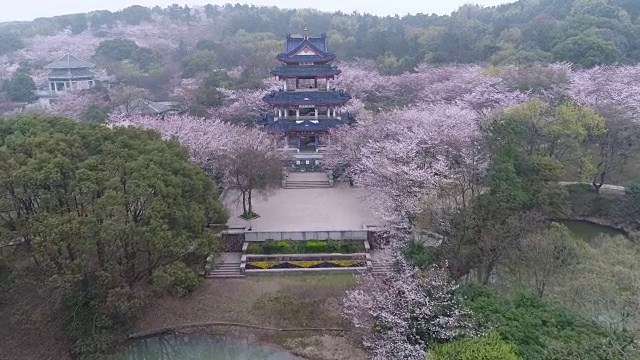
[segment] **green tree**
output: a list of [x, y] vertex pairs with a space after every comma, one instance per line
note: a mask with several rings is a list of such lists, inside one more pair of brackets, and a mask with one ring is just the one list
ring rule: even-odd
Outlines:
[[552, 51], [555, 61], [567, 61], [585, 68], [590, 68], [599, 65], [607, 65], [620, 62], [624, 59], [623, 54], [614, 42], [592, 35], [582, 34], [568, 39], [554, 47]]
[[6, 32], [2, 31], [4, 32], [0, 32], [0, 56], [20, 49], [24, 47], [24, 44], [22, 40], [19, 35], [13, 32]]
[[25, 102], [29, 102], [35, 100], [34, 92], [36, 89], [36, 85], [33, 79], [26, 72], [18, 71], [10, 80], [7, 85], [7, 92], [9, 96], [12, 101]]
[[[209, 223], [225, 223], [227, 215], [218, 199], [213, 182], [202, 170], [189, 162], [188, 152], [175, 141], [163, 141], [158, 133], [134, 128], [110, 128], [59, 118], [24, 116], [0, 122], [0, 227], [3, 241], [21, 240], [20, 251], [30, 257], [22, 259], [44, 270], [40, 280], [43, 287], [51, 287], [60, 309], [73, 354], [83, 356], [108, 350], [123, 328], [131, 323], [148, 298], [154, 273], [171, 283], [170, 279], [174, 274], [184, 281], [194, 279], [193, 272], [202, 269], [206, 257], [216, 250], [216, 237], [207, 228]], [[186, 285], [181, 292], [194, 289]]]
[[191, 56], [183, 60], [181, 64], [182, 70], [182, 78], [190, 78], [194, 77], [199, 73], [207, 73], [213, 71], [215, 65], [216, 57], [214, 52], [205, 50], [198, 51]]
[[205, 77], [197, 90], [195, 98], [189, 106], [189, 113], [195, 116], [205, 116], [210, 108], [217, 107], [223, 105], [225, 97], [223, 93], [218, 89], [220, 88], [229, 86], [229, 78], [225, 71], [215, 71]]
[[458, 339], [447, 343], [437, 344], [430, 349], [427, 356], [427, 360], [520, 360], [523, 358], [518, 354], [517, 347], [510, 343], [503, 340], [495, 333], [491, 333], [471, 339], [468, 338]]
[[108, 60], [113, 61], [122, 61], [127, 59], [131, 59], [135, 51], [139, 48], [137, 44], [132, 40], [122, 39], [113, 39], [109, 40], [105, 40], [101, 42], [96, 49], [95, 54], [96, 58]]
[[556, 281], [568, 272], [574, 270], [571, 268], [579, 262], [579, 245], [569, 229], [560, 224], [552, 223], [550, 227], [538, 233], [522, 237], [517, 241], [516, 246], [512, 249], [508, 259], [505, 264], [516, 280], [524, 284], [529, 289], [534, 289], [538, 296], [542, 297], [551, 282]]

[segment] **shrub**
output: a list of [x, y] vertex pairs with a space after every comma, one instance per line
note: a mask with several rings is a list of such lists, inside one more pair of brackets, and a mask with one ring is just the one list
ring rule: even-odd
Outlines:
[[315, 241], [311, 240], [303, 243], [301, 242], [300, 244], [302, 249], [303, 249], [302, 253], [320, 253], [324, 252], [328, 250], [328, 240], [327, 242], [321, 241]]
[[489, 288], [481, 286], [465, 286], [458, 291], [466, 300], [467, 307], [478, 317], [480, 327], [486, 326], [491, 327], [503, 339], [515, 345], [523, 358], [529, 360], [565, 359], [570, 360], [633, 359], [640, 358], [638, 347], [628, 333], [610, 330], [587, 318], [557, 303], [528, 294], [518, 294], [512, 299], [503, 298]]
[[182, 262], [174, 262], [174, 263], [160, 267], [153, 274], [153, 282], [156, 287], [162, 290], [167, 291], [175, 295], [184, 296], [192, 292], [200, 286], [202, 282], [202, 277], [197, 274], [196, 272], [189, 268]]
[[305, 241], [289, 240], [274, 240], [270, 239], [263, 242], [250, 242], [247, 248], [247, 253], [252, 254], [306, 254], [329, 253], [355, 253], [364, 251], [364, 244], [360, 242], [347, 241], [341, 240], [309, 240]]
[[580, 184], [571, 184], [566, 186], [566, 188], [569, 193], [594, 193], [595, 191], [592, 185], [590, 184], [582, 183], [578, 183]]
[[405, 255], [408, 260], [416, 266], [422, 269], [426, 269], [435, 263], [437, 257], [435, 253], [432, 248], [416, 242], [410, 242], [405, 250]]
[[453, 359], [458, 360], [518, 360], [522, 359], [517, 352], [517, 347], [513, 344], [502, 340], [498, 334], [494, 333], [471, 339], [467, 338], [458, 339], [447, 343], [437, 344], [431, 348], [426, 359], [433, 360], [449, 360]]
[[286, 240], [280, 240], [276, 242], [275, 247], [276, 253], [280, 253], [284, 254], [291, 253], [295, 248], [294, 244]]

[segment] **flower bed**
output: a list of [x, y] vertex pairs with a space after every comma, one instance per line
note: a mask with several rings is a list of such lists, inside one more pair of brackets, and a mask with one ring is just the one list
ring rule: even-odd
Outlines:
[[307, 268], [341, 268], [362, 267], [366, 267], [366, 261], [362, 260], [329, 260], [327, 261], [259, 261], [246, 263], [246, 269], [284, 269]]
[[343, 254], [360, 253], [365, 252], [364, 241], [327, 240], [308, 240], [304, 241], [290, 240], [268, 240], [263, 242], [249, 242], [247, 248], [246, 254], [305, 254], [328, 253], [339, 253]]

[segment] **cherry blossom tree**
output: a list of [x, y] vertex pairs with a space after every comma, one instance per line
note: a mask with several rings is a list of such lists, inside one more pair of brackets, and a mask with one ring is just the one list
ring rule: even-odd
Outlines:
[[501, 76], [492, 76], [480, 65], [453, 65], [438, 67], [423, 65], [417, 67], [415, 72], [391, 76], [380, 75], [375, 68], [375, 62], [364, 60], [340, 64], [342, 71], [335, 83], [337, 87], [348, 89], [353, 96], [374, 107], [383, 109], [443, 103], [454, 103], [463, 104], [478, 111], [490, 111], [496, 108], [510, 106], [526, 101], [532, 97], [530, 93], [509, 86]]
[[52, 103], [47, 112], [76, 119], [89, 120], [87, 119], [88, 111], [92, 108], [102, 109], [109, 103], [105, 100], [105, 94], [84, 90], [86, 91], [67, 91], [60, 94]]
[[227, 122], [234, 123], [252, 124], [258, 119], [261, 114], [269, 110], [269, 106], [262, 100], [265, 90], [233, 90], [219, 89], [225, 96], [225, 100], [226, 104], [222, 106], [210, 109], [209, 113], [211, 117], [220, 119]]
[[17, 56], [22, 59], [39, 62], [51, 62], [59, 59], [68, 53], [88, 61], [93, 56], [98, 45], [105, 38], [97, 38], [87, 31], [74, 35], [70, 31], [66, 30], [55, 35], [49, 36], [38, 35], [32, 38], [25, 40], [25, 48], [17, 52]]
[[597, 67], [586, 70], [575, 71], [570, 74], [570, 84], [566, 90], [566, 95], [578, 104], [590, 106], [596, 108], [601, 108], [613, 106], [624, 108], [627, 112], [627, 116], [635, 121], [639, 121], [640, 107], [640, 65], [633, 65], [635, 66], [608, 67]]
[[443, 104], [390, 111], [377, 114], [366, 113], [359, 118], [359, 123], [350, 128], [334, 131], [335, 146], [327, 157], [327, 162], [330, 166], [346, 169], [343, 176], [350, 179], [355, 185], [372, 189], [370, 199], [374, 210], [384, 219], [391, 223], [403, 223], [415, 216], [419, 211], [424, 197], [434, 193], [440, 181], [446, 181], [455, 175], [455, 170], [465, 159], [465, 149], [478, 136], [477, 113], [471, 109], [460, 106]]
[[344, 299], [344, 316], [356, 327], [369, 332], [363, 343], [371, 352], [371, 358], [378, 360], [423, 360], [427, 349], [433, 342], [450, 340], [462, 335], [473, 335], [473, 328], [470, 321], [470, 312], [463, 307], [452, 294], [457, 287], [450, 278], [447, 269], [435, 266], [426, 271], [422, 271], [407, 263], [403, 256], [395, 252], [394, 270], [375, 277], [368, 272], [357, 276], [357, 288], [348, 292]]

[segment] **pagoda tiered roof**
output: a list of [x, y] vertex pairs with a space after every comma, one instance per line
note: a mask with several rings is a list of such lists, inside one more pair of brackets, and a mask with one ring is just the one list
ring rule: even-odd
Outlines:
[[311, 78], [318, 77], [327, 77], [339, 75], [342, 71], [335, 66], [329, 65], [322, 64], [324, 65], [289, 65], [281, 66], [271, 70], [271, 74], [278, 76], [282, 78], [307, 77]]
[[263, 101], [273, 106], [303, 105], [326, 106], [336, 106], [343, 105], [351, 99], [351, 97], [347, 92], [342, 90], [322, 91], [272, 91], [268, 93], [263, 97]]
[[321, 120], [297, 118], [298, 119], [287, 119], [279, 118], [277, 121], [274, 116], [270, 114], [267, 115], [257, 122], [265, 127], [263, 128], [269, 132], [322, 132], [342, 126], [349, 125], [355, 122], [355, 118], [350, 113], [343, 113], [340, 119], [336, 118], [323, 119]]
[[71, 69], [52, 69], [47, 76], [49, 80], [55, 80], [78, 79], [93, 79], [96, 74], [87, 68], [73, 68]]
[[67, 54], [58, 60], [48, 64], [43, 67], [49, 69], [74, 69], [91, 68], [95, 67], [95, 64], [82, 60], [70, 54]]
[[290, 53], [294, 52], [298, 49], [304, 44], [309, 43], [314, 46], [318, 50], [323, 52], [327, 52], [327, 41], [326, 34], [321, 34], [320, 37], [308, 37], [307, 35], [300, 37], [294, 37], [289, 34], [286, 38], [285, 47], [285, 53]]
[[291, 35], [287, 35], [287, 39], [285, 43], [285, 51], [277, 56], [277, 60], [288, 64], [303, 63], [326, 63], [335, 59], [335, 54], [328, 52], [327, 48], [326, 35], [322, 33], [321, 37], [315, 38], [311, 38], [306, 35], [302, 37], [292, 37]]

